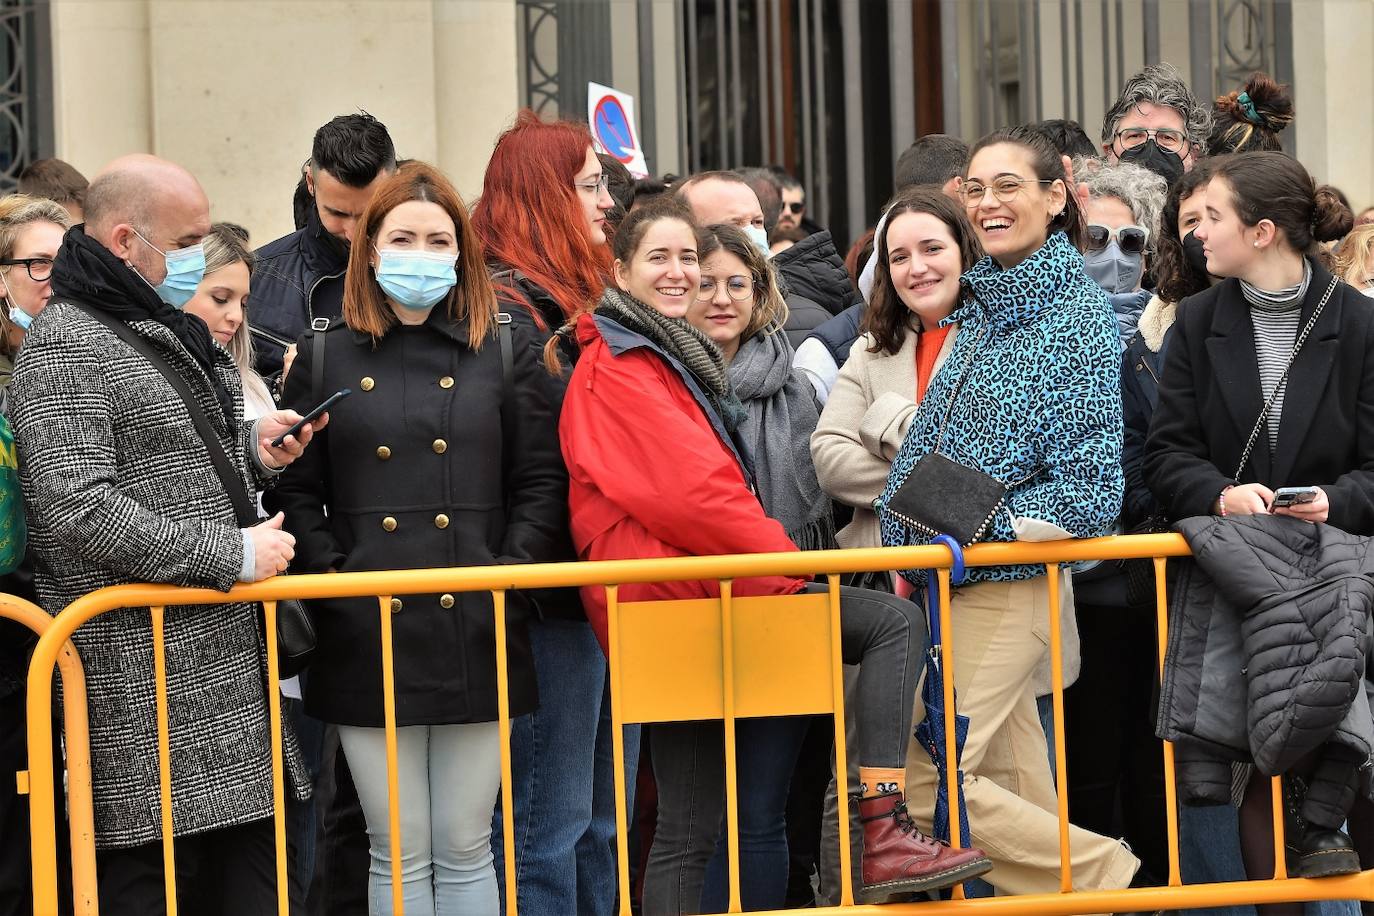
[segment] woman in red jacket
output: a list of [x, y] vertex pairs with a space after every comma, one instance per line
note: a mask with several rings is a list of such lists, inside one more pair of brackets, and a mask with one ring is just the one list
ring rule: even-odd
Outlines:
[[[562, 450], [569, 470], [572, 534], [580, 556], [590, 560], [795, 551], [780, 523], [766, 516], [751, 487], [750, 458], [733, 434], [744, 411], [731, 389], [721, 351], [683, 318], [700, 285], [697, 233], [688, 210], [670, 202], [630, 213], [614, 238], [616, 289], [608, 289], [592, 312], [580, 315], [571, 327], [582, 350], [567, 391], [560, 423]], [[912, 603], [880, 593], [844, 588], [841, 595], [844, 662], [861, 665], [858, 710], [862, 795], [860, 808], [865, 830], [864, 899], [878, 902], [894, 895], [951, 885], [988, 870], [989, 863], [979, 850], [955, 850], [922, 836], [908, 817], [903, 798], [905, 755], [925, 640], [924, 622]], [[783, 805], [797, 749], [775, 718], [737, 722], [742, 896], [746, 909], [781, 907], [788, 873]], [[716, 597], [716, 580], [621, 585], [621, 601]], [[826, 588], [795, 578], [774, 576], [735, 580], [733, 591], [740, 596], [779, 595]], [[588, 616], [604, 648], [608, 636], [604, 588], [588, 586], [583, 593]]]

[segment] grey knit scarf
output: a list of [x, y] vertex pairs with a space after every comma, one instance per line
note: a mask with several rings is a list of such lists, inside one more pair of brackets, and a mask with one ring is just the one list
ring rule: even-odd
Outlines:
[[729, 431], [733, 433], [744, 418], [745, 411], [732, 389], [723, 356], [714, 343], [701, 332], [682, 319], [669, 318], [625, 292], [613, 288], [605, 290], [594, 312], [610, 318], [626, 328], [647, 338], [684, 365], [701, 384], [707, 397]]
[[737, 435], [754, 459], [758, 494], [767, 515], [781, 523], [792, 540], [802, 550], [835, 548], [831, 503], [819, 485], [811, 458], [810, 439], [818, 424], [819, 414], [811, 384], [792, 370], [793, 351], [781, 329], [774, 332], [757, 334], [742, 345], [727, 371], [746, 413]]

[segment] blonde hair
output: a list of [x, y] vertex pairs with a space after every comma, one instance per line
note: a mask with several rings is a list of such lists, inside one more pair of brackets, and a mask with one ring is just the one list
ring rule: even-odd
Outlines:
[[54, 201], [23, 194], [13, 194], [0, 198], [0, 259], [12, 258], [19, 236], [25, 227], [36, 222], [52, 222], [66, 230], [72, 225], [70, 216], [65, 208]]
[[1374, 224], [1366, 224], [1355, 227], [1340, 243], [1334, 251], [1337, 272], [1345, 282], [1361, 290], [1368, 286], [1370, 278], [1374, 276]]
[[[206, 261], [205, 276], [236, 263], [243, 263], [250, 276], [250, 305], [251, 301], [251, 277], [255, 264], [255, 259], [245, 240], [236, 228], [227, 223], [215, 223], [202, 241]], [[269, 387], [254, 368], [255, 353], [247, 309], [226, 348], [239, 370], [246, 400], [250, 393], [260, 402], [268, 404], [274, 403]]]
[[[34, 223], [49, 222], [60, 226], [64, 231], [72, 225], [71, 216], [62, 205], [51, 200], [24, 194], [12, 194], [0, 198], [0, 259], [13, 258], [19, 237], [26, 228]], [[10, 340], [15, 327], [8, 314], [11, 303], [6, 302], [6, 308], [0, 308], [0, 352], [13, 356]], [[13, 266], [2, 266], [0, 270], [0, 276], [7, 276]], [[1, 293], [7, 288], [0, 288]], [[7, 295], [0, 298], [8, 299]]]

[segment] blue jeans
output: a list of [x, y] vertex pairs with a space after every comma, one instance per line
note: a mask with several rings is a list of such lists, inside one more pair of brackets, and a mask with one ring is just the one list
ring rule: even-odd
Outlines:
[[[800, 748], [810, 722], [805, 716], [738, 720], [736, 726], [738, 821], [741, 901], [745, 911], [780, 907], [786, 895], [789, 867], [785, 814], [788, 791]], [[700, 913], [719, 913], [727, 909], [729, 895], [727, 836], [717, 820], [715, 851], [706, 867]], [[713, 722], [704, 724], [715, 732], [723, 753], [723, 724]], [[723, 797], [723, 769], [716, 790]], [[724, 753], [713, 755], [717, 768]]]
[[[476, 724], [402, 727], [397, 729], [399, 807], [402, 847], [400, 867], [406, 916], [497, 916], [500, 907], [490, 849], [491, 811], [500, 786], [500, 747], [497, 723]], [[338, 732], [366, 819], [370, 843], [369, 910], [372, 916], [392, 916], [392, 869], [385, 731], [380, 728], [338, 726]]]
[[[1238, 839], [1239, 824], [1236, 809], [1229, 805], [1195, 807], [1179, 805], [1179, 849], [1181, 876], [1184, 884], [1197, 884], [1245, 881], [1246, 875]], [[1359, 905], [1350, 901], [1318, 901], [1305, 904], [1306, 916], [1359, 916]], [[1253, 916], [1255, 910], [1252, 905], [1200, 909], [1188, 911], [1201, 916]]]
[[[294, 844], [296, 859], [291, 867], [289, 878], [302, 900], [308, 895], [315, 869], [317, 826], [317, 811], [314, 791], [310, 798], [303, 802], [287, 800], [287, 823], [288, 837]], [[316, 785], [320, 771], [324, 741], [325, 723], [305, 715], [302, 700], [289, 697], [286, 702], [291, 724], [295, 731], [312, 788]]]
[[[536, 712], [512, 721], [512, 767], [518, 909], [529, 916], [561, 916], [573, 913], [600, 916], [613, 913], [616, 894], [614, 778], [606, 659], [588, 623], [548, 619], [528, 624], [541, 704]], [[504, 908], [505, 878], [502, 811], [498, 804], [493, 821], [492, 847]], [[628, 806], [632, 806], [635, 770], [639, 751], [639, 727], [625, 728]]]

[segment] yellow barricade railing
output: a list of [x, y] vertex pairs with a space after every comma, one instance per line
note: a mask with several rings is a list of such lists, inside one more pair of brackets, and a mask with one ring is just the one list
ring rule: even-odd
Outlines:
[[[73, 901], [78, 913], [94, 908], [96, 897], [96, 876], [89, 740], [87, 729], [85, 678], [78, 655], [70, 642], [64, 642], [56, 648], [56, 664], [61, 673], [65, 700], [77, 713], [64, 719], [65, 762], [70, 795], [68, 815], [72, 852]], [[41, 637], [53, 623], [53, 618], [36, 605], [15, 596], [0, 594], [0, 617], [19, 623]], [[18, 794], [29, 794], [31, 785], [30, 769], [16, 773]], [[47, 878], [55, 898], [58, 889], [55, 858], [52, 872]], [[48, 754], [47, 782], [52, 782], [52, 761]], [[49, 723], [47, 731], [50, 750], [52, 737]], [[47, 667], [50, 689], [52, 662]], [[9, 778], [9, 774], [0, 774], [0, 778]]]
[[[725, 729], [730, 911], [740, 909], [734, 723], [740, 717], [830, 713], [843, 736], [843, 694], [840, 676], [838, 573], [917, 568], [937, 570], [944, 640], [946, 708], [952, 708], [955, 657], [950, 620], [950, 551], [941, 546], [398, 571], [281, 577], [223, 592], [152, 585], [126, 585], [103, 589], [77, 600], [45, 626], [33, 657], [28, 682], [29, 772], [36, 915], [57, 912], [56, 808], [52, 753], [52, 677], [55, 664], [63, 666], [73, 853], [79, 867], [77, 913], [94, 915], [94, 833], [89, 825], [91, 781], [87, 767], [85, 696], [68, 640], [81, 625], [100, 614], [123, 608], [149, 607], [153, 626], [162, 828], [168, 914], [176, 912], [167, 686], [162, 634], [167, 606], [262, 602], [266, 620], [269, 696], [277, 697], [276, 601], [376, 596], [379, 612], [393, 862], [401, 862], [393, 656], [391, 640], [391, 598], [396, 595], [489, 591], [494, 601], [507, 913], [517, 913], [506, 642], [506, 591], [517, 589], [596, 585], [607, 589], [620, 903], [623, 916], [630, 914], [623, 726], [631, 723], [720, 717]], [[1164, 742], [1169, 870], [1167, 886], [1109, 891], [1072, 891], [1066, 776], [1060, 615], [1050, 613], [1061, 876], [1060, 893], [964, 900], [957, 889], [952, 900], [904, 904], [853, 906], [847, 817], [839, 817], [842, 906], [807, 913], [1017, 914], [1051, 916], [1332, 899], [1374, 900], [1374, 870], [1330, 879], [1298, 879], [1286, 877], [1280, 782], [1273, 780], [1276, 873], [1272, 879], [1188, 886], [1181, 884], [1173, 748]], [[1156, 577], [1158, 645], [1162, 667], [1167, 629], [1164, 560], [1189, 554], [1182, 537], [1170, 534], [1055, 542], [977, 545], [964, 553], [965, 566], [1045, 564], [1050, 582], [1050, 608], [1058, 609], [1058, 565], [1074, 561], [1153, 558]], [[704, 579], [721, 581], [719, 600], [619, 603], [618, 585]], [[270, 702], [279, 913], [288, 915], [280, 703]], [[829, 575], [829, 593], [745, 599], [732, 597], [732, 580], [772, 575]], [[840, 799], [846, 798], [844, 741], [836, 746]], [[394, 913], [403, 913], [400, 869], [393, 869]], [[946, 716], [946, 746], [953, 760], [955, 716]], [[787, 658], [776, 650], [784, 614], [788, 625]], [[957, 767], [948, 767], [949, 796], [956, 799]], [[958, 818], [952, 817], [953, 842], [960, 845]]]

